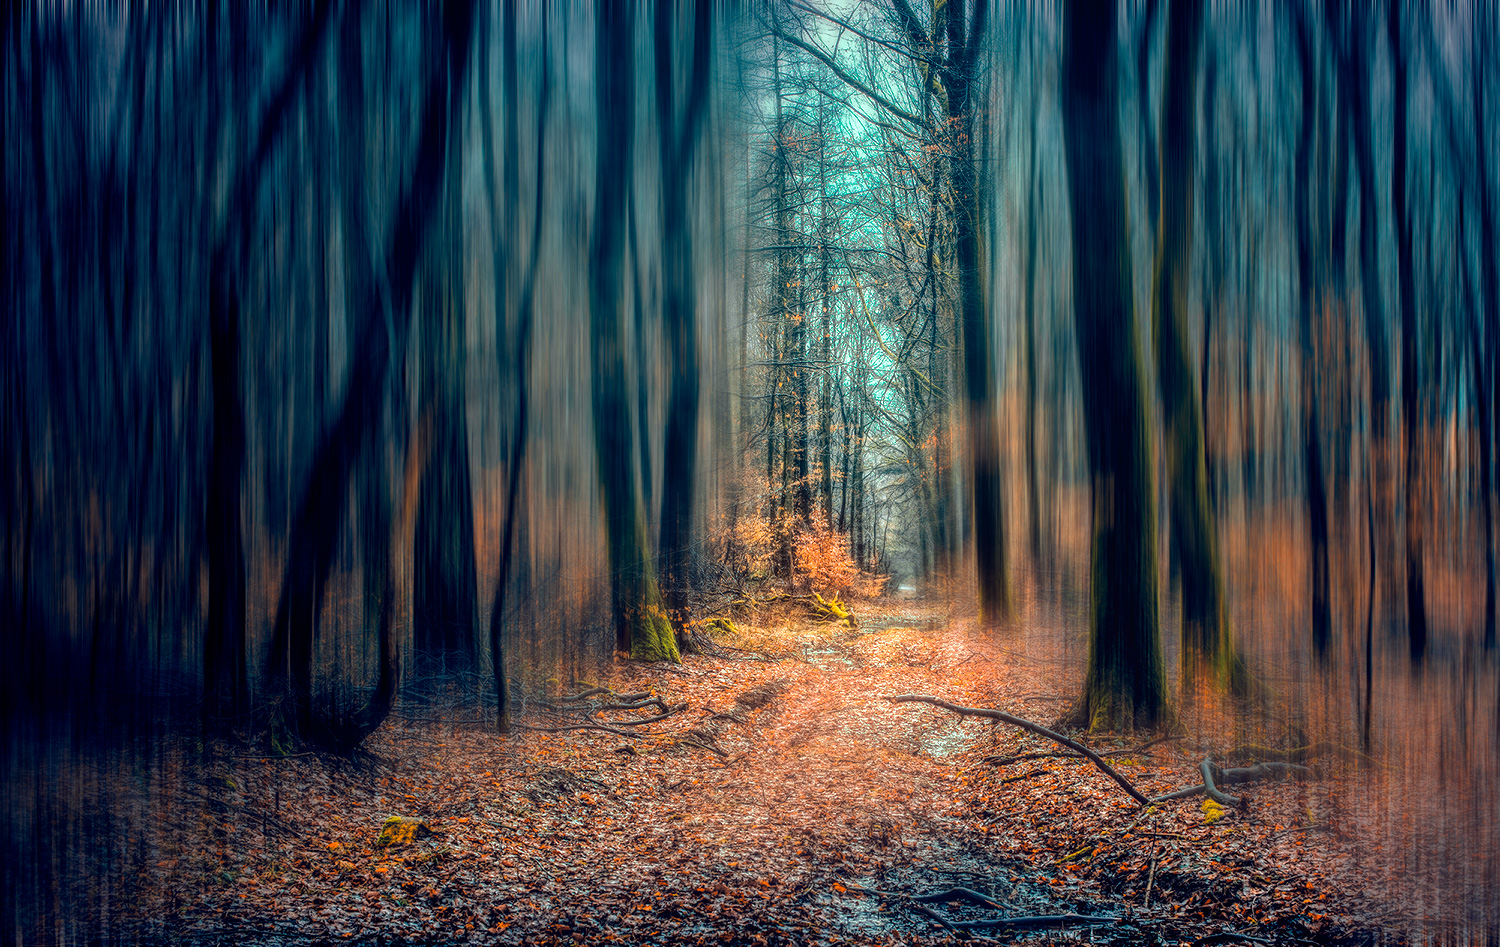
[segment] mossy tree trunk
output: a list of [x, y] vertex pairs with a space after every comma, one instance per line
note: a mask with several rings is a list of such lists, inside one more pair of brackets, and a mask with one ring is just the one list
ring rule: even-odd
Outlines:
[[1166, 63], [1162, 103], [1160, 216], [1157, 228], [1152, 300], [1158, 383], [1163, 404], [1166, 468], [1170, 491], [1170, 521], [1173, 549], [1181, 569], [1183, 674], [1208, 673], [1216, 683], [1243, 690], [1249, 681], [1234, 646], [1227, 613], [1216, 523], [1209, 496], [1203, 417], [1190, 352], [1187, 318], [1194, 222], [1197, 68], [1203, 12], [1200, 3], [1173, 0], [1168, 14]]
[[596, 456], [605, 524], [617, 649], [643, 660], [678, 660], [679, 652], [662, 606], [634, 457], [633, 430], [629, 411], [624, 326], [623, 270], [627, 197], [631, 188], [635, 90], [632, 6], [615, 0], [605, 0], [595, 12], [597, 125], [594, 209], [589, 264], [590, 321], [592, 334], [593, 410]]
[[1091, 730], [1155, 726], [1165, 717], [1167, 700], [1158, 630], [1155, 518], [1150, 422], [1132, 302], [1127, 217], [1118, 111], [1115, 21], [1113, 5], [1081, 2], [1067, 6], [1063, 103], [1066, 161], [1072, 212], [1073, 295], [1083, 400], [1092, 501], [1091, 592], [1092, 599], [1089, 660], [1080, 714]]

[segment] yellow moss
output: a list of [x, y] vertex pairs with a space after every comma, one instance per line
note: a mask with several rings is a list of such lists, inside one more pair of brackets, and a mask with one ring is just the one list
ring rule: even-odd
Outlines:
[[1223, 817], [1226, 811], [1224, 806], [1209, 798], [1205, 798], [1200, 805], [1200, 809], [1204, 815], [1204, 824], [1213, 824]]
[[376, 843], [377, 847], [399, 847], [407, 845], [420, 838], [424, 838], [433, 834], [431, 828], [424, 822], [418, 819], [398, 816], [392, 816], [386, 820]]

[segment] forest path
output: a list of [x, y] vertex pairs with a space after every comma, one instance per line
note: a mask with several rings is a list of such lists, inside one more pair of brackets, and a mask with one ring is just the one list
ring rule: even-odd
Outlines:
[[[1172, 929], [1185, 939], [1247, 925], [1282, 940], [1322, 929], [1322, 897], [1287, 860], [1291, 837], [1269, 852], [1265, 840], [1302, 811], [1314, 822], [1330, 818], [1305, 792], [1253, 814], [1206, 825], [1192, 803], [1145, 814], [1094, 770], [1069, 760], [1043, 758], [1012, 766], [994, 766], [994, 755], [1054, 751], [1039, 737], [918, 704], [892, 704], [882, 698], [914, 691], [1052, 722], [1066, 706], [1064, 664], [1026, 653], [1015, 635], [985, 634], [921, 604], [894, 603], [857, 629], [795, 622], [743, 629], [761, 657], [692, 655], [679, 666], [621, 663], [604, 682], [615, 694], [649, 692], [678, 711], [648, 726], [623, 726], [646, 711], [595, 711], [591, 719], [613, 728], [493, 734], [472, 703], [403, 705], [353, 761], [310, 755], [276, 760], [227, 754], [194, 761], [193, 789], [157, 821], [161, 858], [144, 868], [137, 926], [148, 940], [221, 944], [366, 943], [938, 943], [953, 937], [909, 897], [962, 886], [993, 895], [1003, 910], [933, 904], [948, 919], [1078, 912], [1120, 918], [1120, 924], [1037, 933], [1044, 938], [1136, 943]], [[1196, 761], [1147, 753], [1116, 761], [1148, 793], [1187, 782]], [[515, 720], [525, 727], [557, 726], [577, 719], [542, 710], [584, 687], [549, 684]], [[421, 819], [434, 833], [406, 845], [380, 845], [381, 826], [391, 815]], [[1289, 916], [1302, 926], [1274, 929]]]

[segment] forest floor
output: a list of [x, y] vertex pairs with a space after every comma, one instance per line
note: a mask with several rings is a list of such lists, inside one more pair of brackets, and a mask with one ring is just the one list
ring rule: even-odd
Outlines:
[[[879, 603], [864, 611], [860, 628], [792, 621], [741, 627], [736, 651], [688, 656], [680, 667], [621, 662], [602, 686], [659, 698], [673, 713], [651, 724], [627, 725], [660, 707], [591, 713], [605, 728], [495, 735], [470, 705], [404, 704], [351, 761], [313, 754], [268, 759], [221, 747], [184, 765], [176, 798], [154, 802], [155, 861], [143, 871], [128, 927], [144, 940], [197, 943], [943, 943], [958, 940], [1049, 943], [1370, 943], [1399, 941], [1400, 918], [1382, 912], [1375, 875], [1344, 825], [1352, 816], [1343, 786], [1356, 776], [1335, 760], [1318, 781], [1238, 785], [1245, 807], [1206, 812], [1200, 796], [1143, 808], [1085, 761], [1053, 755], [1059, 746], [1021, 730], [885, 697], [914, 692], [1055, 724], [1077, 684], [1049, 663], [920, 603]], [[1148, 796], [1193, 784], [1210, 739], [1192, 734], [1141, 748], [1146, 739], [1088, 740]], [[532, 727], [569, 725], [612, 695], [568, 702], [586, 686], [553, 682], [515, 722]], [[1084, 914], [1101, 921], [959, 929], [958, 922]], [[422, 821], [413, 840], [382, 845], [382, 829], [393, 815]], [[956, 887], [982, 892], [994, 905], [914, 899]]]

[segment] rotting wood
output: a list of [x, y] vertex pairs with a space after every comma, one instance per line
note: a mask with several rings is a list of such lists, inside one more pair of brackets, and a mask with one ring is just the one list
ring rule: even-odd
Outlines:
[[1082, 744], [1036, 723], [995, 709], [966, 707], [927, 695], [906, 694], [885, 698], [893, 703], [918, 702], [928, 703], [961, 715], [981, 717], [998, 720], [1043, 736], [1080, 753], [1118, 784], [1142, 806], [1149, 805], [1152, 801], [1095, 752]]

